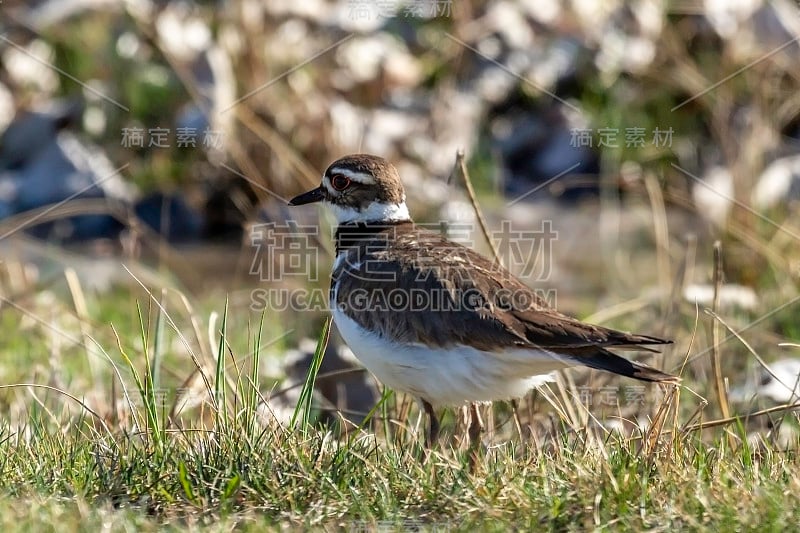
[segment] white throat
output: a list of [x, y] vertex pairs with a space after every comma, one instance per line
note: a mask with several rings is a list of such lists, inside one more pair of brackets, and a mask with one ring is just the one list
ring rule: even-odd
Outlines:
[[410, 214], [404, 200], [398, 204], [392, 204], [373, 201], [365, 208], [361, 210], [346, 206], [341, 206], [334, 204], [330, 204], [339, 224], [355, 222], [402, 221], [406, 221], [410, 220]]

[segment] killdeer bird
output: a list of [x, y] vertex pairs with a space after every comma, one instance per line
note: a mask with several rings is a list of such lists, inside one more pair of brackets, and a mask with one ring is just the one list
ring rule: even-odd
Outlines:
[[387, 387], [416, 396], [430, 419], [426, 445], [431, 446], [437, 441], [439, 424], [433, 407], [472, 406], [472, 422], [468, 433], [474, 442], [481, 429], [475, 403], [518, 398], [552, 378], [555, 370], [581, 365], [651, 382], [677, 383], [678, 378], [637, 362], [627, 360], [607, 350], [668, 344], [672, 341], [645, 335], [634, 335], [582, 322], [552, 309], [529, 288], [506, 269], [469, 248], [450, 241], [438, 233], [417, 227], [411, 220], [402, 183], [395, 167], [381, 157], [358, 153], [341, 158], [327, 167], [319, 187], [293, 198], [289, 204], [295, 206], [324, 201], [332, 208], [339, 223], [335, 234], [336, 256], [331, 279], [330, 304], [335, 325], [358, 359]]

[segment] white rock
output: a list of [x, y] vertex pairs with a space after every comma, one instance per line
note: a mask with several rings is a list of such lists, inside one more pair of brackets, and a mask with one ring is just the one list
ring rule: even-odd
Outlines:
[[704, 9], [706, 17], [711, 25], [720, 36], [727, 39], [735, 36], [742, 22], [746, 21], [762, 4], [764, 0], [705, 0], [704, 5]]
[[0, 83], [0, 131], [4, 131], [13, 120], [15, 111], [13, 95], [4, 84]]
[[[735, 284], [723, 284], [720, 288], [719, 298], [721, 307], [736, 307], [749, 310], [756, 308], [758, 304], [758, 299], [757, 295], [753, 289], [746, 286]], [[704, 305], [711, 305], [713, 301], [714, 287], [709, 284], [689, 284], [684, 290], [684, 297], [687, 301]]]
[[707, 219], [722, 227], [731, 208], [734, 191], [732, 175], [727, 168], [719, 166], [713, 166], [703, 178], [702, 183], [693, 182], [692, 194], [697, 211]]
[[779, 204], [787, 201], [794, 189], [800, 188], [800, 156], [790, 156], [773, 161], [762, 173], [753, 189], [751, 199], [753, 207], [760, 209], [772, 208]]
[[800, 400], [800, 359], [788, 358], [769, 363], [772, 374], [765, 369], [759, 368], [759, 379], [750, 379], [744, 384], [733, 389], [730, 396], [733, 401], [740, 402], [748, 402], [755, 398], [765, 398], [780, 404]]
[[50, 93], [56, 90], [59, 84], [58, 75], [50, 66], [55, 58], [55, 52], [49, 44], [40, 39], [35, 39], [26, 46], [20, 46], [23, 50], [8, 46], [2, 54], [2, 60], [9, 75], [18, 85], [23, 86], [29, 85], [37, 87], [44, 92]]
[[798, 400], [800, 395], [800, 360], [794, 359], [783, 359], [768, 365], [776, 377], [770, 375], [764, 370], [764, 379], [767, 381], [757, 391], [760, 396], [769, 398], [776, 402], [785, 403]]

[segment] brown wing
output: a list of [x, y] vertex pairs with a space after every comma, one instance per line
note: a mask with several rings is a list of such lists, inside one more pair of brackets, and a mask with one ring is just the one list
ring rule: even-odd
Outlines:
[[334, 273], [334, 281], [338, 283], [337, 305], [363, 327], [381, 332], [383, 336], [402, 342], [423, 343], [443, 347], [458, 343], [489, 351], [504, 347], [524, 347], [545, 349], [564, 354], [587, 358], [600, 347], [619, 347], [670, 343], [655, 337], [630, 334], [582, 322], [553, 310], [528, 287], [503, 268], [468, 248], [410, 224], [402, 224], [386, 230], [387, 238], [367, 241], [349, 250], [348, 257]]

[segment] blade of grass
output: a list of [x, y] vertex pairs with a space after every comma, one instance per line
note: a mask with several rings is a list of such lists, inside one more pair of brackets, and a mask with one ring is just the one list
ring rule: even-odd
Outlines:
[[483, 235], [492, 252], [493, 257], [498, 265], [502, 265], [500, 254], [492, 238], [482, 212], [478, 205], [474, 189], [465, 162], [465, 154], [463, 150], [458, 150], [456, 156], [456, 160], [454, 172], [458, 171], [462, 178], [470, 202]]
[[[775, 380], [789, 391], [791, 391], [789, 400], [785, 403], [792, 403], [797, 396], [797, 380], [791, 386], [782, 380], [772, 369], [769, 365], [745, 339], [714, 311], [706, 309], [705, 312], [713, 318], [717, 322], [721, 324], [734, 336], [739, 340], [742, 344], [753, 356], [761, 367]], [[797, 379], [800, 379], [799, 375]]]
[[80, 406], [85, 411], [91, 415], [103, 428], [108, 436], [111, 437], [111, 442], [115, 442], [112, 432], [101, 415], [95, 411], [80, 399], [66, 391], [53, 386], [35, 383], [15, 383], [13, 384], [0, 384], [0, 390], [6, 389], [27, 388], [38, 388], [55, 392], [68, 398]]
[[156, 396], [151, 379], [151, 368], [150, 359], [148, 353], [148, 327], [145, 323], [138, 300], [136, 306], [140, 328], [140, 332], [145, 360], [145, 369], [144, 380], [142, 380], [131, 359], [123, 351], [123, 354], [133, 374], [145, 408], [148, 433], [158, 445], [162, 442], [162, 429], [158, 417], [158, 413]]
[[[714, 384], [721, 412], [723, 418], [730, 418], [730, 410], [720, 360], [720, 329], [717, 321], [712, 321], [712, 354], [711, 361], [714, 378]], [[721, 241], [716, 241], [713, 246], [714, 270], [713, 280], [714, 282], [713, 305], [713, 312], [717, 313], [719, 309], [723, 273], [722, 268]]]
[[[191, 359], [200, 375], [208, 392], [209, 396], [213, 396], [213, 390], [211, 385], [202, 365], [188, 341], [169, 314], [164, 311], [164, 316], [170, 326], [189, 354]], [[164, 310], [160, 303], [154, 296], [150, 290], [127, 266], [123, 264], [123, 268], [147, 294], [150, 301], [154, 302], [163, 312]]]
[[228, 309], [228, 298], [226, 297], [225, 305], [220, 328], [220, 334], [217, 348], [214, 387], [214, 397], [216, 408], [216, 429], [221, 429], [226, 420], [226, 411], [225, 407], [226, 403], [225, 364], [225, 343]]
[[155, 391], [159, 390], [160, 384], [160, 372], [163, 355], [162, 351], [164, 336], [164, 315], [166, 307], [166, 290], [162, 290], [161, 303], [158, 307], [157, 311], [154, 336], [153, 341], [153, 356], [150, 371], [150, 379]]
[[259, 377], [260, 357], [265, 311], [262, 311], [258, 328], [254, 341], [250, 375], [247, 394], [243, 395], [246, 399], [245, 413], [246, 415], [245, 421], [248, 438], [255, 438], [256, 418], [256, 414], [260, 399], [259, 390]]
[[302, 431], [305, 432], [310, 418], [314, 387], [318, 372], [322, 362], [329, 338], [331, 322], [332, 320], [329, 315], [325, 320], [323, 327], [318, 338], [317, 345], [313, 359], [308, 371], [299, 399], [292, 416], [290, 423], [290, 427], [295, 427], [298, 417], [302, 415], [301, 422], [303, 427]]

